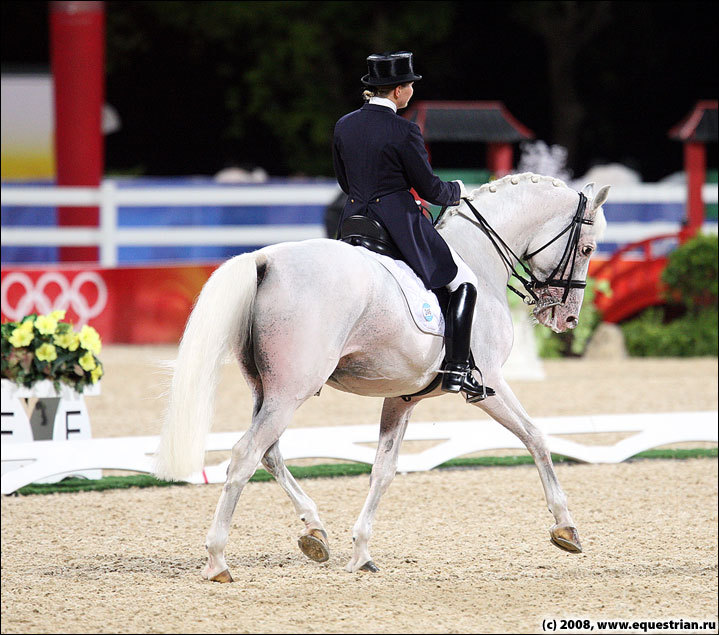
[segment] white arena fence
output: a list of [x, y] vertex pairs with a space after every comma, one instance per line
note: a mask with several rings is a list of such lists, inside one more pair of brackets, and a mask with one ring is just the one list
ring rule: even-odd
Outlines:
[[[253, 246], [324, 237], [326, 232], [322, 224], [290, 224], [199, 226], [180, 227], [158, 226], [118, 227], [118, 207], [206, 206], [249, 206], [328, 205], [340, 191], [335, 183], [294, 185], [290, 183], [246, 186], [208, 185], [172, 187], [119, 187], [114, 180], [105, 180], [99, 188], [83, 187], [7, 186], [1, 188], [1, 206], [46, 206], [50, 209], [58, 206], [99, 207], [99, 227], [57, 227], [3, 226], [1, 242], [3, 246], [99, 246], [101, 267], [115, 267], [118, 263], [118, 247], [123, 246], [192, 246], [196, 245]], [[618, 245], [678, 231], [681, 223], [676, 216], [668, 221], [662, 214], [662, 206], [683, 205], [687, 196], [686, 186], [679, 184], [638, 184], [613, 187], [604, 211], [631, 206], [644, 206], [651, 211], [638, 213], [634, 219], [624, 222], [620, 210], [615, 221], [608, 212], [609, 225], [603, 240], [607, 245]], [[701, 193], [706, 204], [717, 204], [717, 184], [705, 184]], [[717, 232], [717, 221], [712, 220], [705, 223], [705, 230]]]
[[319, 185], [216, 186], [159, 187], [119, 188], [114, 181], [107, 180], [99, 188], [77, 187], [2, 187], [0, 203], [4, 206], [48, 206], [99, 207], [99, 227], [2, 227], [2, 245], [43, 246], [99, 246], [101, 267], [117, 267], [119, 246], [185, 246], [200, 245], [251, 246], [326, 237], [323, 224], [208, 226], [204, 227], [148, 226], [128, 228], [118, 226], [118, 207], [205, 206], [245, 206], [328, 205], [338, 193], [338, 186], [330, 184]]
[[[534, 421], [546, 433], [550, 452], [588, 463], [618, 463], [649, 449], [680, 442], [717, 442], [717, 411], [651, 414], [603, 415], [538, 418]], [[2, 447], [2, 494], [9, 494], [28, 484], [50, 478], [55, 481], [64, 476], [90, 470], [109, 469], [151, 473], [152, 455], [160, 444], [157, 436], [71, 440], [65, 441], [3, 442]], [[452, 459], [481, 451], [503, 449], [526, 449], [518, 438], [492, 419], [428, 423], [409, 423], [404, 441], [435, 441], [434, 445], [420, 452], [399, 454], [397, 472], [402, 473], [430, 470]], [[280, 449], [286, 460], [310, 458], [330, 458], [370, 464], [374, 461], [375, 449], [362, 444], [377, 443], [380, 425], [369, 425], [288, 429], [280, 439]], [[229, 460], [208, 467], [187, 479], [192, 483], [221, 483], [225, 481]], [[612, 445], [591, 445], [568, 439], [562, 436], [618, 432], [631, 434]], [[228, 451], [243, 436], [241, 432], [213, 433], [208, 436], [206, 448], [207, 452]]]

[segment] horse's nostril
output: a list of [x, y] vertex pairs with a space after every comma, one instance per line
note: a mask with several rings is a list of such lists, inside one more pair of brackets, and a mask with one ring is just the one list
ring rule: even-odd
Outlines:
[[568, 324], [572, 326], [576, 326], [578, 324], [578, 320], [576, 316], [569, 316], [566, 321], [567, 321]]

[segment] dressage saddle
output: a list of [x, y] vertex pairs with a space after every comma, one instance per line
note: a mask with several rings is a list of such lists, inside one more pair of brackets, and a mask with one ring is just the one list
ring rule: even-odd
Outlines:
[[377, 253], [388, 256], [394, 259], [401, 260], [402, 256], [386, 229], [378, 221], [363, 215], [354, 215], [347, 218], [340, 227], [339, 240], [356, 246], [360, 246]]

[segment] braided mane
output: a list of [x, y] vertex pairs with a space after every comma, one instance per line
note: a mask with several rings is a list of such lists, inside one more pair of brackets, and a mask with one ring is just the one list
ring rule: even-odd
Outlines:
[[[478, 188], [472, 190], [471, 195], [475, 198], [492, 194], [504, 189], [509, 185], [515, 186], [523, 183], [550, 185], [566, 189], [570, 189], [565, 182], [557, 178], [549, 176], [535, 174], [530, 172], [518, 174], [510, 174], [498, 179], [482, 185]], [[453, 207], [448, 207], [438, 218], [435, 225], [439, 228], [445, 219], [460, 212], [460, 206]]]
[[556, 187], [568, 188], [565, 182], [560, 179], [554, 177], [527, 172], [519, 174], [510, 174], [498, 179], [482, 185], [471, 193], [474, 195], [489, 192], [493, 193], [498, 189], [502, 189], [508, 185], [515, 185], [528, 182], [533, 183], [550, 183]]

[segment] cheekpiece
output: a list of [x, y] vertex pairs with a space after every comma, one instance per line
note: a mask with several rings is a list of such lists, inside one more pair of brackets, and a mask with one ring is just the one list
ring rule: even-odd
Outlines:
[[367, 58], [368, 70], [370, 72], [361, 79], [362, 83], [368, 86], [383, 86], [401, 84], [419, 80], [423, 77], [415, 73], [413, 69], [412, 53], [405, 51], [392, 53], [378, 54], [371, 55]]

